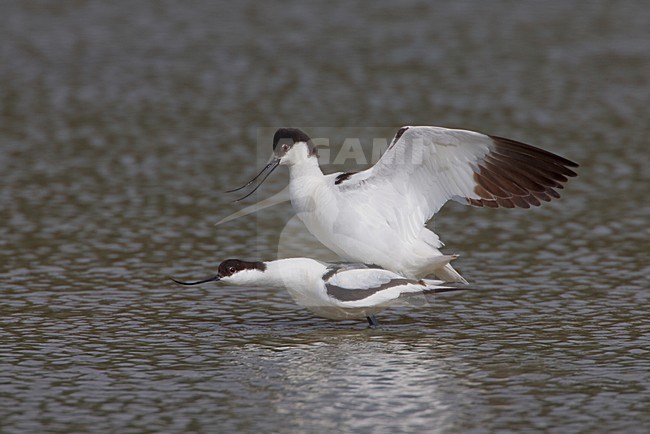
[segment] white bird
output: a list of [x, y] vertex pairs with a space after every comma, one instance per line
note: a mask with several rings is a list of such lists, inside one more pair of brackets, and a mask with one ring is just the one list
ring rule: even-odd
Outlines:
[[445, 281], [466, 283], [465, 279], [449, 264], [450, 256], [442, 256], [440, 249], [443, 245], [438, 236], [424, 225], [450, 200], [478, 207], [528, 208], [560, 196], [555, 190], [563, 187], [563, 183], [577, 174], [569, 167], [578, 167], [576, 163], [544, 150], [512, 140], [471, 131], [428, 126], [405, 127], [399, 129], [385, 153], [373, 167], [360, 172], [341, 172], [324, 175], [319, 167], [315, 145], [305, 133], [295, 128], [278, 128], [273, 139], [273, 155], [266, 167], [248, 183], [236, 191], [248, 186], [268, 170], [257, 186], [241, 200], [254, 192], [278, 165], [288, 165], [290, 172], [289, 190], [292, 206], [307, 228], [320, 242], [347, 261], [374, 264], [410, 278], [422, 278], [432, 274]]
[[229, 259], [220, 263], [216, 276], [194, 282], [184, 282], [172, 278], [175, 282], [185, 285], [194, 285], [212, 281], [248, 286], [268, 286], [280, 288], [286, 288], [296, 303], [307, 308], [318, 316], [337, 320], [366, 318], [371, 326], [378, 325], [375, 314], [385, 309], [402, 298], [415, 295], [439, 293], [463, 289], [441, 286], [442, 281], [423, 279], [409, 279], [387, 270], [369, 267], [363, 264], [343, 263], [326, 263], [308, 258], [291, 258], [264, 262], [250, 262], [237, 259]]

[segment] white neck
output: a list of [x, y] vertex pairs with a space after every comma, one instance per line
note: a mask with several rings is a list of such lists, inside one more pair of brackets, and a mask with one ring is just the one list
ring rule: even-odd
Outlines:
[[289, 258], [265, 262], [267, 268], [264, 272], [266, 281], [264, 283], [275, 287], [296, 288], [303, 286], [308, 286], [315, 279], [319, 279], [325, 272], [327, 267], [319, 261], [307, 258]]
[[315, 156], [301, 156], [289, 166], [290, 170], [290, 176], [292, 180], [298, 178], [309, 177], [313, 177], [320, 178], [324, 176], [319, 166], [318, 162], [318, 158]]
[[318, 164], [318, 159], [314, 156], [297, 159], [289, 165], [290, 175], [289, 191], [291, 200], [294, 210], [302, 220], [303, 214], [314, 208], [314, 198], [317, 197], [326, 202], [328, 201], [327, 197], [325, 177], [322, 172]]

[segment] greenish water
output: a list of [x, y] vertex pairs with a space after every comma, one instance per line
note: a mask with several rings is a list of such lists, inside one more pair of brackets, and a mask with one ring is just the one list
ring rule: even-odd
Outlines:
[[[313, 432], [336, 430], [367, 432], [423, 431], [444, 432], [644, 432], [650, 424], [649, 217], [648, 143], [650, 120], [650, 12], [641, 2], [472, 2], [430, 5], [426, 2], [240, 2], [230, 6], [208, 1], [119, 3], [114, 2], [3, 2], [0, 29], [0, 432], [222, 432], [226, 431]], [[295, 219], [287, 202], [217, 227], [215, 222], [241, 208], [223, 191], [246, 182], [269, 156], [272, 125], [297, 126], [336, 145], [357, 136], [369, 153], [373, 139], [389, 137], [404, 123], [461, 127], [514, 138], [557, 152], [580, 163], [579, 177], [570, 181], [561, 199], [534, 210], [488, 210], [448, 204], [432, 224], [447, 244], [445, 252], [461, 254], [455, 265], [477, 290], [438, 296], [426, 306], [394, 309], [380, 315], [384, 328], [369, 331], [362, 322], [335, 322], [317, 318], [294, 304], [286, 292], [262, 288], [234, 288], [209, 285], [187, 290], [168, 281], [167, 276], [207, 276], [223, 258], [272, 259], [280, 254], [332, 258]], [[255, 197], [266, 198], [286, 186], [286, 172], [270, 178]]]

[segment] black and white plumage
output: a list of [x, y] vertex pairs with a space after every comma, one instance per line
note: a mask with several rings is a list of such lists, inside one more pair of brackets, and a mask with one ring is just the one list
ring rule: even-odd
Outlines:
[[387, 270], [361, 264], [345, 263], [326, 263], [308, 258], [290, 258], [264, 262], [252, 262], [235, 259], [228, 259], [220, 264], [216, 275], [207, 279], [194, 282], [184, 282], [174, 279], [177, 283], [191, 285], [214, 281], [246, 286], [266, 286], [286, 288], [295, 301], [319, 316], [335, 320], [367, 318], [371, 325], [376, 325], [374, 315], [392, 305], [401, 298], [417, 295], [453, 291], [461, 288], [442, 286], [443, 281], [423, 279], [409, 279]]
[[512, 140], [471, 131], [428, 126], [401, 127], [384, 154], [373, 167], [357, 173], [341, 172], [324, 175], [320, 169], [313, 143], [305, 133], [295, 128], [279, 128], [274, 137], [274, 153], [271, 161], [258, 177], [268, 169], [264, 179], [279, 165], [289, 165], [290, 175], [289, 191], [293, 208], [311, 233], [323, 244], [347, 261], [375, 264], [410, 278], [421, 278], [433, 274], [446, 281], [466, 282], [447, 261], [441, 260], [442, 243], [437, 235], [424, 226], [448, 200], [452, 200], [473, 206], [496, 208], [528, 208], [559, 197], [558, 191], [573, 176], [576, 163], [547, 151]]

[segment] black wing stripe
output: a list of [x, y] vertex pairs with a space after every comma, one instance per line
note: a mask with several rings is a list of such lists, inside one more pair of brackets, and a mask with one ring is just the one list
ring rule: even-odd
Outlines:
[[347, 172], [337, 175], [337, 177], [335, 179], [335, 185], [338, 185], [347, 180], [351, 178], [351, 176], [358, 172]]
[[378, 286], [365, 289], [353, 289], [345, 288], [332, 284], [326, 283], [326, 289], [329, 296], [341, 302], [358, 301], [365, 299], [379, 292], [395, 287], [411, 283], [412, 284], [419, 284], [425, 287], [421, 282], [411, 279], [400, 278], [396, 279], [393, 279], [388, 282]]
[[399, 140], [402, 136], [409, 128], [410, 127], [401, 127], [396, 134], [392, 141], [390, 146], [388, 147], [387, 151], [391, 149]]

